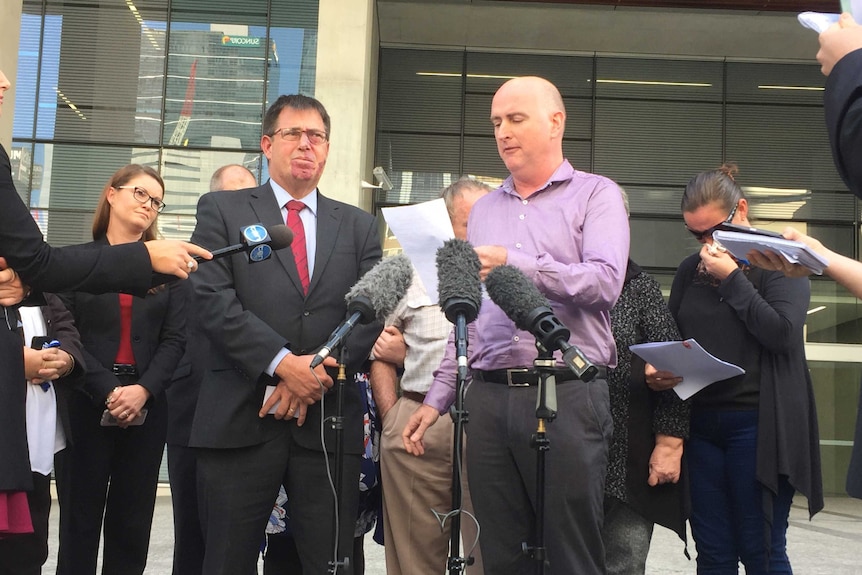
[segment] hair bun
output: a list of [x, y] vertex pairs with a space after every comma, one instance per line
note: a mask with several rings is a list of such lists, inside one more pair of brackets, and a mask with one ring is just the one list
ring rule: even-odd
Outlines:
[[724, 163], [720, 168], [719, 166], [718, 171], [726, 176], [730, 179], [735, 182], [735, 177], [739, 171], [737, 165], [734, 163]]

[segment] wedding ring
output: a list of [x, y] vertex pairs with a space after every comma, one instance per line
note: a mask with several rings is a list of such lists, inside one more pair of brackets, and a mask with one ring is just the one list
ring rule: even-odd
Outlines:
[[126, 419], [128, 416], [128, 411], [125, 411], [120, 414], [121, 419]]
[[195, 268], [196, 264], [195, 260], [189, 260], [187, 264], [187, 266], [189, 270], [193, 270]]

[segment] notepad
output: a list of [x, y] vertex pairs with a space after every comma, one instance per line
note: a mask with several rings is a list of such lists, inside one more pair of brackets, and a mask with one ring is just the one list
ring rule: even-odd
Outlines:
[[791, 240], [738, 232], [729, 232], [719, 230], [713, 233], [713, 239], [730, 252], [736, 259], [745, 259], [748, 252], [753, 250], [761, 252], [771, 251], [780, 255], [789, 262], [802, 265], [818, 275], [822, 275], [824, 268], [828, 266], [828, 260], [816, 253], [803, 243]]

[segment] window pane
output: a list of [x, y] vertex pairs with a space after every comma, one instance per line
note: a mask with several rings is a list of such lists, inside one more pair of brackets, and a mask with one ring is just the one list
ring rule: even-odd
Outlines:
[[41, 10], [41, 3], [29, 0], [24, 2], [22, 6], [21, 29], [19, 43], [17, 76], [12, 87], [15, 98], [15, 107], [13, 121], [13, 138], [33, 138], [35, 129], [37, 72], [38, 71], [40, 31], [43, 25]]
[[598, 100], [596, 104], [595, 133], [595, 172], [616, 179], [621, 185], [638, 184], [685, 185], [695, 173], [721, 164], [722, 152], [722, 105], [709, 103], [615, 100]]
[[721, 102], [723, 86], [721, 62], [711, 61], [600, 57], [596, 59], [596, 98], [616, 98], [642, 100], [673, 100]]
[[46, 5], [43, 57], [40, 84], [40, 102], [53, 98], [55, 109], [40, 109], [37, 130], [39, 137], [68, 141], [157, 143], [149, 123], [157, 123], [161, 102], [167, 0], [139, 0], [135, 5], [118, 2], [96, 4], [75, 0], [64, 2], [49, 1]]
[[[258, 0], [238, 4], [221, 1], [208, 3], [203, 13], [198, 4], [182, 0], [173, 2], [162, 142], [170, 146], [256, 149], [259, 145], [268, 49], [266, 34], [266, 1]], [[257, 25], [252, 32], [251, 24]]]
[[[461, 133], [462, 117], [461, 107], [462, 97], [462, 52], [431, 52], [420, 50], [382, 50], [380, 63], [378, 132], [416, 132], [428, 134], [444, 134], [457, 135]], [[488, 116], [486, 111], [486, 125]]]

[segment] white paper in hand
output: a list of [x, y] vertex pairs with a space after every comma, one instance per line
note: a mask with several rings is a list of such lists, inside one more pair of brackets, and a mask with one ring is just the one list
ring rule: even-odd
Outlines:
[[682, 382], [673, 388], [679, 397], [684, 400], [713, 383], [744, 374], [744, 370], [738, 366], [721, 360], [708, 353], [693, 339], [682, 341], [656, 342], [631, 345], [630, 350], [659, 370], [671, 372], [683, 378]]

